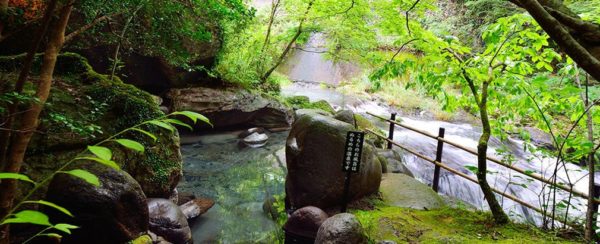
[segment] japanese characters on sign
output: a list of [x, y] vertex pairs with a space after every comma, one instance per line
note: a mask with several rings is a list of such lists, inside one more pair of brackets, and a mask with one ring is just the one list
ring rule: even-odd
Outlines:
[[360, 168], [361, 157], [364, 137], [364, 132], [357, 132], [349, 131], [346, 138], [345, 149], [343, 164], [343, 172], [358, 172]]

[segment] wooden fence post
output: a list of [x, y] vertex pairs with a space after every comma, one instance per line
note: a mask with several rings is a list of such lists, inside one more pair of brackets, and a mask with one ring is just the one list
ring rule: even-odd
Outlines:
[[[388, 137], [389, 140], [387, 145], [387, 149], [392, 149], [393, 144], [390, 141], [393, 141], [395, 125], [394, 123], [390, 122]], [[396, 113], [392, 113], [391, 116], [390, 120], [395, 121], [396, 119]]]
[[[444, 138], [445, 130], [446, 129], [440, 127], [439, 130], [438, 135], [436, 157], [435, 161], [440, 162], [441, 164], [443, 150], [444, 142], [438, 138]], [[439, 186], [439, 179], [441, 167], [439, 165], [435, 165], [434, 172], [432, 187], [435, 192], [438, 192]]]

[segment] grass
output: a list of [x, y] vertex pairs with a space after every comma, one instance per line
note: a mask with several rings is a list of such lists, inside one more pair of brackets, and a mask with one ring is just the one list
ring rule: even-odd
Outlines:
[[355, 214], [365, 229], [371, 243], [383, 240], [390, 240], [400, 243], [517, 243], [583, 243], [579, 236], [566, 238], [558, 237], [555, 233], [542, 230], [530, 225], [512, 223], [501, 226], [495, 225], [489, 212], [474, 211], [452, 208], [444, 208], [437, 210], [416, 210], [386, 206], [380, 206], [374, 211], [356, 211]]

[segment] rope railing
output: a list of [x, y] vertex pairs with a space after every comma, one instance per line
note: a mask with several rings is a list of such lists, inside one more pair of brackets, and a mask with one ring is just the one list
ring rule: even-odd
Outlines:
[[[537, 173], [530, 172], [506, 163], [498, 159], [489, 156], [485, 156], [488, 160], [497, 164], [515, 171], [539, 181], [543, 182], [553, 187], [559, 188], [572, 194], [584, 198], [588, 199], [588, 194], [584, 193], [573, 188], [558, 184], [556, 184], [549, 179], [545, 178]], [[399, 126], [428, 137], [451, 145], [462, 150], [477, 156], [478, 154], [476, 150], [463, 146], [457, 143], [444, 138], [440, 136], [433, 135], [427, 132], [399, 122], [394, 120], [388, 119], [370, 112], [367, 112], [367, 114], [382, 120], [389, 122], [391, 124]], [[384, 136], [378, 134], [374, 134], [388, 141], [389, 145], [393, 144], [400, 147], [405, 148], [395, 143]], [[600, 199], [595, 198], [593, 203], [600, 204]], [[371, 130], [370, 133], [374, 133]]]

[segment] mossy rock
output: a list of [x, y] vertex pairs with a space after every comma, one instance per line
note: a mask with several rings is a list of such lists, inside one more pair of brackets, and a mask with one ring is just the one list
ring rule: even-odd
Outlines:
[[[82, 56], [71, 53], [59, 55], [57, 62], [53, 85], [48, 101], [40, 117], [39, 133], [34, 134], [27, 153], [23, 171], [35, 180], [39, 180], [49, 173], [57, 169], [65, 162], [71, 159], [88, 145], [93, 145], [123, 130], [148, 120], [164, 116], [150, 94], [124, 83], [116, 77], [111, 81], [108, 76], [95, 72]], [[145, 135], [135, 132], [129, 132], [118, 137], [134, 140], [144, 144], [147, 150], [143, 153], [133, 152], [114, 143], [102, 144], [113, 150], [113, 160], [134, 177], [141, 185], [146, 195], [153, 197], [167, 197], [178, 182], [182, 171], [182, 161], [179, 149], [179, 133], [144, 125], [144, 129], [157, 136], [156, 142]], [[5, 58], [0, 58], [0, 64], [7, 64], [7, 60], [12, 60], [18, 63], [18, 58]], [[39, 62], [39, 55], [34, 62], [34, 76]]]
[[286, 102], [290, 105], [294, 106], [298, 106], [298, 108], [310, 103], [309, 97], [305, 96], [294, 96], [286, 98]]
[[324, 100], [320, 100], [315, 102], [310, 102], [309, 98], [306, 96], [291, 96], [293, 97], [288, 97], [284, 100], [288, 105], [295, 109], [317, 109], [325, 111], [332, 114], [336, 112], [334, 109], [328, 102]]

